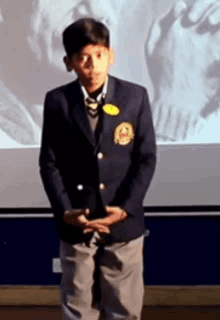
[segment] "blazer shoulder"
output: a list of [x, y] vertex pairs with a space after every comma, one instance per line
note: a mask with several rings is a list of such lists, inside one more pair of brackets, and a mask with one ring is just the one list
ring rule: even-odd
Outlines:
[[132, 91], [138, 91], [143, 94], [145, 92], [147, 92], [147, 89], [143, 86], [139, 84], [135, 83], [125, 80], [112, 76], [109, 77], [115, 82], [116, 87], [119, 87], [131, 90]]
[[60, 106], [66, 108], [68, 102], [67, 102], [69, 94], [69, 92], [73, 92], [74, 91], [74, 87], [77, 87], [77, 80], [75, 80], [71, 82], [61, 86], [55, 88], [47, 92], [45, 96], [44, 103], [44, 109], [49, 111], [53, 113], [57, 112], [58, 109], [60, 109]]
[[67, 90], [71, 87], [74, 89], [74, 86], [75, 88], [77, 84], [77, 80], [75, 80], [71, 82], [58, 87], [52, 89], [46, 93], [46, 96], [56, 96], [61, 94], [65, 94]]

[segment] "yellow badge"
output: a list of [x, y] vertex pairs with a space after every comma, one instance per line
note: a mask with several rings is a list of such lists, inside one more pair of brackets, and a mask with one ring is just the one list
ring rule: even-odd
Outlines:
[[119, 107], [116, 106], [112, 104], [105, 104], [103, 107], [104, 112], [108, 114], [108, 115], [117, 116], [120, 112], [120, 111]]
[[130, 143], [134, 138], [134, 131], [132, 126], [131, 123], [127, 122], [121, 122], [116, 128], [114, 134], [114, 143], [117, 144], [122, 145], [126, 145]]

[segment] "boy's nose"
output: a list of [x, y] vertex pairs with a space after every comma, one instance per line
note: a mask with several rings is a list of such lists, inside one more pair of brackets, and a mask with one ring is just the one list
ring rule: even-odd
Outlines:
[[97, 59], [93, 58], [90, 58], [87, 63], [87, 67], [92, 70], [95, 71], [96, 71], [98, 66], [98, 62]]

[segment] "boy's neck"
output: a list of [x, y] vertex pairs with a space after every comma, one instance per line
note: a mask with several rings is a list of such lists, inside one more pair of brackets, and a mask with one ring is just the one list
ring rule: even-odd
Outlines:
[[100, 88], [99, 86], [99, 88], [94, 90], [95, 91], [91, 91], [87, 90], [87, 87], [86, 89], [88, 93], [91, 98], [96, 99], [98, 95], [102, 92], [104, 84], [102, 84]]
[[102, 92], [104, 84], [106, 83], [107, 78], [107, 76], [105, 80], [101, 85], [100, 87], [100, 85], [96, 86], [88, 86], [90, 87], [84, 85], [85, 88], [90, 97], [96, 99], [97, 96]]

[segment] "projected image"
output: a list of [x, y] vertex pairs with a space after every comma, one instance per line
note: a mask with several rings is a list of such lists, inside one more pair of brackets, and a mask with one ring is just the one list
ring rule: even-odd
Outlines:
[[1, 44], [0, 61], [1, 65], [0, 84], [0, 148], [14, 148], [36, 146], [40, 146], [43, 108], [42, 106], [46, 91], [70, 81], [76, 78], [75, 74], [70, 75], [67, 73], [63, 63], [64, 52], [61, 39], [62, 33], [66, 26], [78, 19], [85, 16], [91, 16], [105, 23], [115, 34], [118, 18], [117, 12], [121, 13], [120, 7], [124, 1], [99, 1], [65, 0], [61, 1], [57, 0], [50, 1], [46, 0], [30, 1], [32, 0], [22, 0], [18, 1], [10, 0], [3, 0], [0, 4], [0, 22]]
[[220, 142], [220, 138], [218, 122], [220, 118], [219, 102], [220, 48], [220, 2], [216, 0], [197, 0], [189, 2], [170, 0], [159, 1], [147, 0], [62, 0], [40, 0], [36, 1], [26, 0], [2, 0], [0, 6], [0, 27], [1, 41], [0, 62], [1, 66], [0, 83], [0, 149], [40, 147], [44, 95], [47, 91], [75, 79], [75, 74], [67, 74], [62, 60], [65, 53], [62, 48], [61, 35], [64, 28], [72, 22], [82, 17], [89, 16], [106, 23], [111, 32], [111, 43], [115, 52], [115, 63], [110, 70], [111, 74], [126, 80], [138, 83], [148, 88], [158, 143]]
[[219, 128], [220, 114], [219, 104], [220, 90], [220, 2], [211, 0], [207, 1], [203, 0], [194, 1], [192, 6], [186, 5], [186, 3], [179, 1], [167, 12], [156, 19], [148, 34], [148, 38], [146, 44], [146, 56], [149, 73], [154, 89], [154, 98], [152, 104], [152, 108], [155, 127], [157, 135], [157, 141], [206, 142], [220, 142], [220, 132]]

